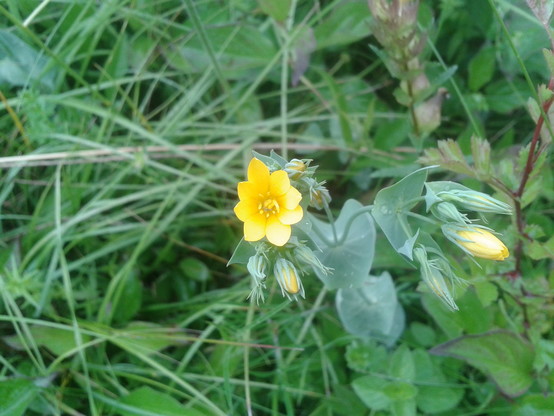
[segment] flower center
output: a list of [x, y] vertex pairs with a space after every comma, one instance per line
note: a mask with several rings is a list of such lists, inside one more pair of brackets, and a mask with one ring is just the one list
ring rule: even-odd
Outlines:
[[258, 210], [259, 214], [264, 215], [268, 219], [271, 215], [275, 215], [279, 213], [280, 209], [278, 202], [273, 198], [269, 191], [266, 195], [260, 194], [260, 201], [258, 205]]

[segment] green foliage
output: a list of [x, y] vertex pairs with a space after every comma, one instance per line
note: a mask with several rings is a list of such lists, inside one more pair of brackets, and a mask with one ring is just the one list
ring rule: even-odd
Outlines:
[[[48, 1], [5, 0], [0, 5], [0, 416], [248, 415], [482, 415], [548, 416], [554, 407], [554, 272], [553, 174], [551, 156], [553, 110], [550, 80], [554, 72], [549, 1], [435, 0], [424, 2], [370, 0], [393, 6], [381, 17], [365, 1], [219, 0]], [[309, 159], [332, 196], [328, 213], [310, 206], [309, 186], [302, 190], [305, 216], [293, 229], [291, 245], [309, 247], [311, 266], [298, 271], [306, 296], [293, 302], [283, 298], [271, 270], [264, 281], [265, 303], [248, 302], [251, 284], [246, 265], [257, 249], [242, 239], [242, 224], [233, 215], [237, 186], [252, 155], [280, 170], [292, 158]], [[472, 260], [444, 238], [431, 209], [441, 191], [483, 191], [513, 208], [514, 216], [479, 213], [481, 223], [496, 231], [511, 253], [505, 261]], [[424, 246], [430, 271], [443, 270], [442, 281], [422, 283], [421, 268], [411, 253]], [[458, 311], [451, 311], [441, 299], [444, 287]], [[291, 262], [295, 253], [278, 251]]]

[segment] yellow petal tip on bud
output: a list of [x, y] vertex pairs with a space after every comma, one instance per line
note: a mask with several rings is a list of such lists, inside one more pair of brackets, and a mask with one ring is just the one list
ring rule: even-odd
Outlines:
[[447, 237], [465, 251], [473, 256], [491, 260], [501, 261], [509, 257], [509, 251], [502, 241], [493, 234], [485, 229], [476, 227], [448, 227], [444, 226], [443, 231]]

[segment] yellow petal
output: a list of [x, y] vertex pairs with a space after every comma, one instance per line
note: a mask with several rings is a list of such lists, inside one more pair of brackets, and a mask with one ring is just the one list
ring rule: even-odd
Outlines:
[[282, 196], [278, 198], [278, 202], [280, 206], [284, 207], [289, 210], [295, 209], [300, 202], [302, 198], [301, 193], [295, 188], [291, 186], [289, 190]]
[[286, 209], [282, 209], [278, 215], [278, 218], [281, 223], [288, 225], [296, 224], [302, 219], [303, 215], [303, 209], [299, 204], [295, 209], [291, 210]]
[[269, 242], [277, 246], [282, 246], [287, 243], [290, 238], [291, 234], [291, 226], [287, 225], [281, 223], [276, 216], [272, 216], [268, 218], [265, 230], [266, 235]]
[[234, 207], [234, 211], [236, 215], [240, 221], [245, 222], [251, 217], [257, 214], [258, 212], [257, 206], [254, 202], [242, 200]]
[[244, 237], [246, 241], [257, 241], [263, 238], [265, 234], [266, 230], [266, 219], [264, 215], [256, 214], [248, 218], [248, 219], [244, 224]]
[[248, 175], [248, 181], [253, 183], [257, 188], [262, 189], [263, 193], [267, 192], [269, 187], [269, 168], [262, 162], [258, 159], [254, 158], [250, 161], [248, 168], [247, 177]]
[[287, 173], [283, 170], [279, 170], [272, 173], [270, 177], [270, 192], [273, 197], [279, 197], [285, 194], [289, 191], [291, 187], [289, 178]]
[[464, 239], [470, 241], [460, 241], [460, 244], [477, 257], [493, 260], [503, 260], [509, 256], [509, 251], [505, 245], [493, 234], [485, 230], [474, 230], [470, 231], [461, 231], [457, 234]]
[[239, 182], [237, 188], [240, 201], [241, 200], [258, 200], [259, 198], [260, 189], [254, 183], [250, 182]]

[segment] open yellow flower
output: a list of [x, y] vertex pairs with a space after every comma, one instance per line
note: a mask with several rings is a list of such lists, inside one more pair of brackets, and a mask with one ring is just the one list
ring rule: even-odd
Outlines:
[[269, 242], [277, 246], [282, 246], [287, 243], [291, 235], [291, 229], [290, 225], [298, 223], [303, 218], [303, 211], [299, 203], [303, 197], [298, 190], [291, 186], [287, 173], [283, 170], [277, 170], [270, 174], [267, 165], [253, 157], [248, 167], [248, 181], [238, 183], [238, 193], [240, 201], [233, 210], [237, 216], [244, 224], [244, 237], [246, 241], [257, 241], [266, 236]]

